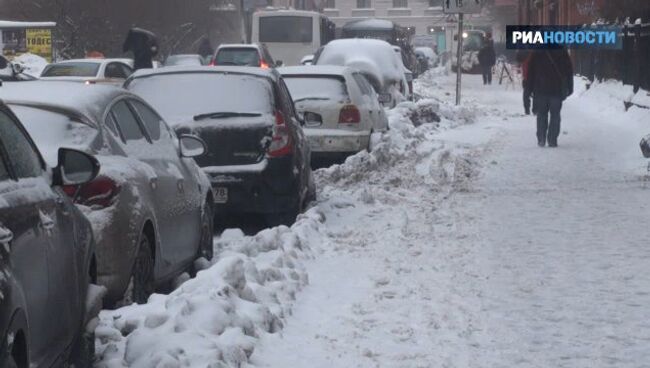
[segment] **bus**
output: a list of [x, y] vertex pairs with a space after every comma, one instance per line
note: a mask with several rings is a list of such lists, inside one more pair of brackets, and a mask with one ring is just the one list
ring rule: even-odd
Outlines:
[[335, 25], [324, 15], [316, 12], [293, 10], [266, 10], [253, 13], [252, 21], [251, 42], [265, 44], [276, 61], [280, 61], [285, 65], [299, 65], [302, 58], [307, 55], [313, 54], [320, 48], [335, 38]]
[[395, 46], [404, 47], [411, 44], [414, 32], [408, 28], [400, 26], [389, 20], [377, 19], [361, 19], [348, 22], [342, 27], [341, 34], [341, 38], [366, 38], [379, 39], [387, 42]]

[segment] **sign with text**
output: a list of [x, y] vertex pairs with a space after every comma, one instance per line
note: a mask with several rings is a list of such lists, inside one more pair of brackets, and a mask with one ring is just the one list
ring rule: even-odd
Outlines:
[[509, 49], [554, 49], [558, 48], [579, 49], [598, 49], [621, 50], [623, 46], [622, 43], [622, 28], [614, 26], [506, 26], [506, 47]]
[[52, 60], [52, 31], [49, 29], [26, 29], [26, 42], [27, 52], [38, 55], [44, 58], [49, 62], [53, 61]]
[[482, 5], [482, 0], [443, 0], [443, 12], [453, 14], [476, 14], [481, 13]]

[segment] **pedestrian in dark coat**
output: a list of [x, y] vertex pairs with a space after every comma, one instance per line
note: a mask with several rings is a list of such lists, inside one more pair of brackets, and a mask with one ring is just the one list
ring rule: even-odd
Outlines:
[[520, 63], [522, 74], [523, 101], [525, 113], [528, 116], [531, 112], [531, 104], [532, 92], [529, 85], [529, 69], [530, 61], [532, 57], [532, 53], [528, 50], [519, 50], [516, 55], [516, 60]]
[[481, 67], [483, 78], [484, 85], [491, 84], [492, 82], [492, 69], [496, 63], [496, 55], [493, 42], [490, 36], [487, 36], [484, 40], [483, 47], [479, 50], [478, 57], [479, 63]]
[[147, 68], [153, 68], [153, 58], [158, 52], [159, 48], [157, 38], [152, 32], [138, 28], [133, 28], [129, 30], [126, 40], [123, 45], [123, 52], [132, 52], [134, 56], [134, 68], [135, 70]]
[[537, 135], [539, 147], [543, 147], [548, 142], [549, 147], [557, 147], [557, 142], [560, 131], [562, 105], [564, 100], [573, 93], [573, 66], [569, 54], [565, 48], [551, 50], [534, 50], [529, 63], [528, 76], [529, 87], [533, 94], [533, 109], [537, 115]]
[[210, 40], [207, 36], [204, 36], [199, 44], [198, 53], [204, 60], [205, 61], [207, 61], [206, 64], [212, 59], [214, 52], [214, 50], [211, 45]]

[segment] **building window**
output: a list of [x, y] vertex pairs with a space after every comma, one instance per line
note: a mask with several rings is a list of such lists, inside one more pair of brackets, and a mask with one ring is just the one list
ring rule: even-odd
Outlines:
[[393, 0], [393, 8], [408, 8], [408, 0]]
[[336, 9], [336, 1], [334, 0], [326, 0], [325, 3], [325, 8], [328, 9]]
[[429, 0], [429, 7], [433, 8], [434, 7], [441, 7], [442, 5], [442, 0]]
[[360, 9], [367, 9], [372, 8], [371, 0], [357, 0], [357, 8]]

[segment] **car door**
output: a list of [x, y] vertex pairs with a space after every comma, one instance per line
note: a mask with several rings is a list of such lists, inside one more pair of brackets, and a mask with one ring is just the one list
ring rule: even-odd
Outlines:
[[[50, 187], [43, 163], [32, 142], [9, 110], [0, 107], [0, 148], [3, 169], [6, 173], [1, 176], [0, 193], [0, 226], [4, 250], [9, 252], [13, 274], [24, 294], [24, 302], [29, 328], [29, 337], [30, 359], [32, 363], [47, 365], [51, 364], [70, 342], [75, 331], [71, 328], [70, 319], [69, 301], [62, 303], [73, 298], [77, 289], [68, 283], [70, 270], [57, 274], [57, 263], [49, 261], [54, 257], [66, 257], [66, 253], [56, 254], [61, 245], [57, 225], [57, 216], [56, 209], [59, 196]], [[63, 294], [55, 295], [58, 291]]]
[[201, 236], [201, 211], [203, 200], [199, 188], [198, 180], [190, 169], [194, 159], [181, 158], [177, 139], [160, 116], [152, 109], [140, 101], [134, 100], [129, 100], [150, 138], [156, 157], [149, 158], [157, 161], [154, 166], [161, 171], [161, 177], [169, 178], [173, 187], [165, 200], [167, 204], [166, 209], [169, 216], [164, 216], [168, 221], [167, 226], [171, 231], [167, 234], [170, 248], [169, 252], [174, 254], [177, 266], [182, 266], [181, 262], [192, 260], [197, 254]]

